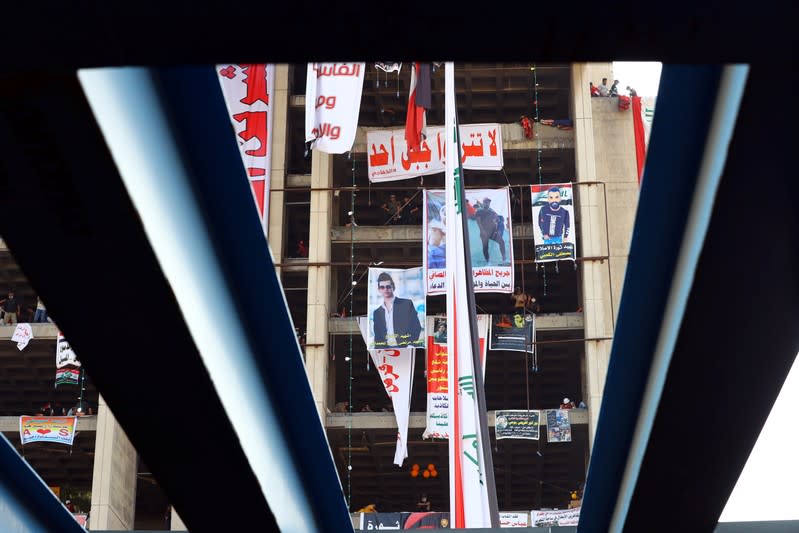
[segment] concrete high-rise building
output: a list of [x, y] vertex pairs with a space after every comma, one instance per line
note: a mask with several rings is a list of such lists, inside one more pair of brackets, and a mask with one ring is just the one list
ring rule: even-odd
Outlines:
[[[548, 443], [543, 430], [540, 441], [495, 440], [491, 431], [499, 508], [505, 512], [568, 506], [571, 492], [584, 483], [604, 385], [636, 208], [639, 188], [632, 110], [620, 110], [617, 98], [591, 98], [588, 83], [613, 78], [611, 63], [543, 64], [526, 63], [456, 64], [457, 101], [460, 124], [493, 123], [501, 124], [505, 168], [501, 171], [465, 171], [466, 188], [510, 188], [515, 282], [542, 306], [536, 318], [536, 356], [507, 351], [489, 351], [485, 380], [489, 425], [493, 427], [493, 411], [508, 409], [555, 409], [565, 396], [587, 407], [571, 411], [572, 443]], [[408, 456], [402, 468], [393, 464], [397, 425], [390, 404], [358, 330], [356, 317], [367, 315], [366, 271], [379, 262], [384, 268], [408, 268], [422, 265], [423, 241], [421, 215], [423, 189], [444, 188], [441, 174], [371, 185], [367, 177], [367, 130], [404, 128], [410, 69], [387, 74], [367, 64], [357, 135], [351, 152], [339, 156], [306, 150], [304, 139], [305, 65], [277, 65], [274, 87], [269, 242], [300, 341], [308, 377], [351, 512], [373, 502], [380, 511], [412, 511], [421, 493], [429, 495], [433, 510], [448, 511], [447, 441], [422, 439], [426, 411], [425, 357], [417, 357], [411, 401]], [[48, 484], [78, 498], [82, 511], [90, 511], [91, 529], [165, 529], [169, 502], [147, 470], [91, 381], [89, 368], [84, 395], [97, 414], [81, 417], [73, 449], [43, 444], [25, 446], [24, 456]], [[43, 403], [58, 401], [68, 409], [78, 400], [79, 386], [63, 385], [54, 390], [56, 325], [33, 324], [33, 341], [21, 352], [10, 340], [15, 327], [0, 325], [0, 429], [19, 450], [18, 415], [36, 414]], [[577, 260], [536, 265], [533, 255], [530, 184], [574, 182]], [[23, 307], [35, 308], [36, 294], [0, 240], [0, 292], [13, 287]], [[392, 193], [421, 209], [402, 224], [390, 224], [382, 207]], [[433, 105], [426, 118], [429, 125], [443, 124], [443, 68], [432, 73]], [[478, 313], [505, 313], [513, 306], [507, 294], [477, 294]], [[410, 476], [411, 464], [434, 464], [440, 475], [428, 478]], [[427, 315], [444, 314], [444, 296], [428, 296]], [[572, 125], [560, 128], [540, 123], [545, 119], [570, 120]], [[147, 374], [131, 367], [131, 377], [146, 387]], [[101, 295], [86, 295], [97, 301], [97, 313], [106, 312]], [[532, 135], [526, 136], [521, 118], [532, 120]], [[347, 412], [334, 412], [335, 405], [349, 401]], [[142, 410], [159, 409], [142, 397]], [[172, 512], [172, 529], [180, 529], [180, 519]]]

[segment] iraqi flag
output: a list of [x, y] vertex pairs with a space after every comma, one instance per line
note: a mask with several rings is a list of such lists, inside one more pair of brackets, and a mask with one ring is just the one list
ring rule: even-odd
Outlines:
[[430, 65], [417, 62], [412, 64], [411, 72], [410, 87], [405, 130], [405, 139], [410, 151], [419, 150], [423, 137], [423, 132], [426, 128], [426, 110], [431, 107], [431, 78]]
[[468, 248], [469, 240], [464, 234], [464, 205], [465, 193], [462, 181], [463, 175], [458, 147], [453, 63], [447, 62], [445, 66], [445, 125], [446, 145], [445, 198], [448, 233], [446, 251], [447, 277], [447, 295], [446, 299], [448, 323], [447, 341], [448, 363], [447, 379], [449, 391], [448, 417], [449, 421], [449, 459], [450, 519], [453, 528], [499, 528], [499, 523], [492, 460], [486, 418], [482, 373], [475, 371], [475, 352], [479, 349], [476, 314], [474, 308], [472, 275]]

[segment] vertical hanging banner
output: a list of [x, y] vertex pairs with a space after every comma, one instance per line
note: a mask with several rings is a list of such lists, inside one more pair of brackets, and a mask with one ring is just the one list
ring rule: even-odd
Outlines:
[[413, 371], [415, 363], [415, 348], [404, 348], [402, 349], [383, 349], [373, 350], [369, 352], [375, 367], [379, 372], [386, 391], [392, 402], [398, 426], [397, 443], [394, 459], [394, 464], [402, 466], [404, 459], [408, 457], [407, 442], [408, 426], [413, 375]]
[[20, 436], [21, 444], [27, 444], [31, 442], [50, 442], [71, 445], [73, 444], [77, 422], [77, 417], [71, 416], [41, 417], [33, 416], [20, 416]]
[[[427, 398], [426, 427], [423, 433], [423, 438], [449, 438], [449, 400], [447, 341], [447, 333], [448, 327], [446, 317], [427, 317], [426, 325], [427, 331]], [[485, 375], [486, 361], [486, 340], [490, 315], [478, 315], [477, 320], [479, 341], [483, 375]]]
[[535, 262], [546, 262], [562, 260], [576, 260], [576, 242], [574, 226], [574, 213], [573, 190], [571, 183], [531, 185], [532, 210], [535, 256]]
[[274, 93], [275, 64], [222, 64], [216, 66], [222, 90], [243, 161], [265, 233], [268, 225], [268, 216], [272, 149], [273, 110], [270, 96]]
[[393, 269], [369, 268], [368, 281], [368, 298], [369, 320], [367, 334], [367, 349], [371, 350], [384, 348], [403, 347], [424, 347], [423, 325], [425, 316], [425, 298], [421, 267], [407, 269]]
[[463, 192], [464, 188], [458, 148], [454, 74], [454, 64], [448, 61], [445, 65], [445, 119], [446, 153], [445, 192], [446, 219], [449, 223], [449, 237], [446, 252], [447, 269], [446, 288], [446, 303], [449, 328], [447, 334], [449, 400], [449, 470], [450, 518], [454, 528], [498, 527], [498, 514], [491, 456], [485, 457], [491, 451], [484, 440], [489, 438], [485, 422], [484, 401], [481, 376], [475, 381], [475, 375], [474, 350], [480, 349], [475, 344], [475, 312], [473, 308], [473, 281], [469, 278], [467, 252], [469, 235], [465, 235], [464, 217], [468, 214]]
[[491, 315], [489, 341], [489, 350], [498, 350], [519, 351], [533, 353], [535, 352], [535, 314], [520, 314], [509, 314]]
[[[497, 292], [502, 293], [512, 293], [514, 280], [512, 230], [510, 212], [509, 189], [467, 189], [465, 207], [472, 265], [472, 285], [475, 293]], [[423, 232], [426, 238], [423, 257], [427, 295], [446, 294], [447, 258], [446, 254], [448, 229], [445, 205], [445, 192], [438, 190], [425, 190]]]
[[[406, 130], [369, 130], [366, 135], [367, 143], [367, 171], [370, 182], [376, 183], [400, 180], [444, 172], [445, 168], [446, 147], [444, 128], [440, 126], [428, 127], [426, 138], [421, 141], [419, 150], [410, 150], [404, 136]], [[462, 141], [462, 165], [465, 170], [502, 170], [504, 163], [503, 159], [501, 125], [497, 123], [460, 125], [459, 130]]]
[[548, 442], [571, 442], [571, 430], [569, 414], [570, 409], [554, 409], [550, 410], [546, 410], [547, 430]]
[[305, 108], [305, 142], [313, 141], [312, 149], [331, 154], [340, 154], [350, 151], [355, 140], [365, 72], [365, 63], [308, 63]]
[[22, 351], [28, 344], [33, 337], [33, 333], [30, 324], [26, 323], [18, 323], [12, 336], [10, 341], [16, 342], [18, 350]]
[[80, 367], [81, 364], [76, 355], [60, 331], [58, 331], [56, 349], [56, 367], [61, 368], [70, 365]]

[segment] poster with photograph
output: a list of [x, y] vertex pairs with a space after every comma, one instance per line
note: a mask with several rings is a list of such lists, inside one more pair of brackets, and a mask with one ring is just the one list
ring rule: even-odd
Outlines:
[[489, 349], [494, 350], [504, 350], [534, 353], [535, 349], [535, 314], [518, 314], [503, 314], [491, 315], [490, 330], [489, 341], [490, 339]]
[[572, 183], [552, 184], [531, 185], [531, 192], [535, 262], [545, 262], [576, 259], [576, 232], [574, 226], [574, 204]]
[[504, 410], [495, 412], [495, 425], [496, 439], [509, 438], [520, 439], [539, 440], [540, 410]]
[[[467, 189], [465, 205], [475, 293], [488, 292], [512, 293], [514, 280], [512, 231], [508, 188], [495, 189]], [[447, 224], [443, 190], [426, 190], [424, 197], [423, 238], [423, 262], [427, 295], [446, 294], [446, 241]]]
[[425, 348], [424, 325], [426, 311], [422, 267], [407, 269], [369, 268], [368, 281], [368, 316], [367, 349], [371, 350], [388, 348], [407, 347]]
[[571, 430], [569, 414], [570, 409], [553, 409], [546, 410], [546, 414], [548, 442], [571, 442]]

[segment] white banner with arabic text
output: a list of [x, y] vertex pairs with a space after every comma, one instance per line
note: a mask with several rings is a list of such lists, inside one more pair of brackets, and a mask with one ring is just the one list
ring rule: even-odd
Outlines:
[[333, 154], [341, 154], [351, 150], [355, 139], [365, 72], [365, 63], [308, 63], [305, 108], [305, 142], [314, 141], [311, 148], [318, 151]]
[[372, 360], [379, 373], [387, 394], [391, 399], [398, 426], [397, 443], [394, 459], [394, 464], [401, 467], [408, 456], [407, 445], [407, 440], [413, 373], [415, 361], [415, 348], [403, 348], [401, 349], [378, 349], [369, 351]]

